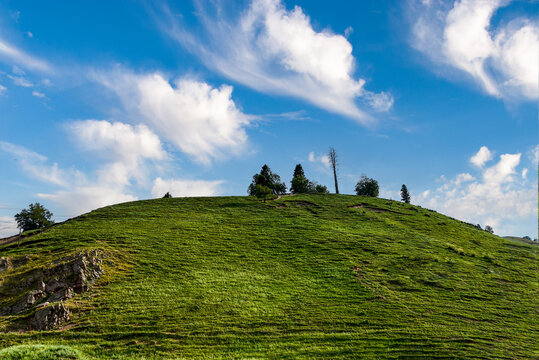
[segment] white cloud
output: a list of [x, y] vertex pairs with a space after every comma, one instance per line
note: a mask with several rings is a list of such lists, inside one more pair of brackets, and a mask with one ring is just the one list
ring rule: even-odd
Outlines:
[[17, 157], [16, 159], [24, 170], [34, 177], [43, 181], [64, 187], [76, 179], [80, 179], [84, 176], [80, 172], [72, 170], [64, 170], [59, 168], [57, 163], [50, 165], [47, 164], [47, 158], [23, 147], [6, 142], [0, 141], [0, 150], [7, 152]]
[[15, 156], [23, 169], [31, 176], [39, 180], [56, 185], [63, 189], [51, 194], [37, 194], [38, 197], [55, 202], [61, 207], [64, 212], [70, 216], [75, 216], [87, 211], [103, 206], [125, 201], [135, 200], [136, 197], [124, 193], [125, 184], [117, 182], [107, 182], [106, 179], [100, 178], [94, 183], [88, 180], [84, 174], [76, 170], [67, 170], [59, 168], [58, 164], [48, 165], [46, 157], [20, 146], [5, 142], [0, 142], [0, 150], [5, 151]]
[[63, 190], [50, 194], [37, 194], [38, 197], [54, 202], [60, 206], [68, 216], [76, 216], [81, 214], [101, 207], [118, 203], [137, 200], [137, 197], [126, 193], [124, 187], [111, 184], [98, 185], [91, 186], [77, 186], [67, 190]]
[[85, 150], [96, 151], [100, 152], [108, 158], [126, 160], [129, 162], [135, 161], [139, 158], [162, 159], [166, 157], [159, 138], [146, 126], [142, 124], [134, 126], [118, 122], [113, 123], [103, 120], [85, 120], [83, 121], [76, 121], [68, 126], [71, 131], [76, 138], [80, 147]]
[[0, 95], [1, 95], [7, 91], [7, 88], [4, 86], [0, 84]]
[[0, 38], [0, 60], [2, 59], [9, 62], [29, 69], [46, 73], [54, 72], [52, 66], [46, 62], [40, 59], [30, 55], [19, 49], [11, 45]]
[[185, 180], [177, 179], [165, 180], [159, 177], [154, 180], [154, 181], [151, 193], [154, 197], [162, 197], [165, 193], [170, 192], [171, 195], [175, 197], [200, 196], [214, 196], [220, 194], [220, 187], [224, 181]]
[[502, 234], [508, 234], [516, 230], [511, 227], [512, 222], [527, 219], [531, 221], [536, 221], [537, 209], [537, 187], [529, 185], [525, 178], [526, 169], [516, 172], [520, 163], [521, 153], [515, 154], [502, 154], [497, 163], [489, 167], [480, 169], [481, 179], [476, 179], [470, 174], [460, 174], [451, 180], [444, 180], [444, 183], [435, 190], [426, 190], [415, 199], [420, 205], [437, 210], [449, 215], [468, 222], [494, 226], [497, 233]]
[[23, 87], [32, 87], [34, 84], [23, 76], [19, 76], [7, 75], [7, 77], [11, 79], [15, 85]]
[[84, 150], [93, 151], [110, 161], [98, 170], [98, 184], [111, 184], [115, 186], [128, 186], [131, 179], [143, 181], [146, 170], [143, 161], [145, 159], [162, 160], [166, 158], [166, 153], [163, 149], [159, 138], [144, 125], [133, 126], [118, 122], [112, 123], [102, 120], [87, 120], [75, 122], [68, 127], [76, 138], [78, 146]]
[[522, 179], [526, 179], [527, 177], [528, 169], [526, 168], [524, 168], [521, 173], [521, 175]]
[[45, 94], [38, 91], [32, 91], [32, 95], [35, 97], [41, 98], [45, 98], [46, 96]]
[[539, 145], [535, 145], [529, 150], [527, 154], [530, 160], [537, 166], [539, 163]]
[[217, 18], [210, 17], [204, 8], [197, 9], [204, 27], [205, 38], [194, 37], [187, 30], [178, 28], [177, 19], [169, 13], [169, 23], [162, 23], [163, 29], [184, 46], [198, 55], [207, 66], [220, 72], [229, 78], [251, 87], [259, 91], [291, 96], [303, 99], [323, 109], [349, 117], [365, 124], [373, 119], [358, 106], [358, 101], [376, 111], [387, 111], [393, 103], [393, 97], [388, 93], [377, 94], [364, 89], [365, 80], [360, 78], [356, 80], [353, 76], [356, 61], [352, 53], [352, 46], [344, 36], [335, 34], [328, 30], [316, 31], [313, 27], [309, 18], [298, 5], [292, 10], [287, 10], [280, 0], [253, 0], [247, 10], [242, 13], [240, 18], [226, 19], [223, 15], [226, 11], [218, 6], [215, 13], [219, 14]]
[[25, 33], [29, 38], [33, 38], [34, 36], [32, 32], [28, 31]]
[[251, 121], [251, 117], [241, 112], [236, 106], [231, 97], [233, 88], [224, 84], [219, 88], [213, 88], [205, 83], [184, 78], [176, 80], [173, 87], [161, 74], [137, 75], [124, 71], [117, 71], [109, 74], [97, 74], [93, 77], [99, 82], [113, 91], [119, 96], [128, 112], [135, 118], [143, 121], [165, 139], [169, 141], [182, 151], [198, 161], [204, 163], [209, 163], [212, 158], [221, 158], [230, 153], [237, 154], [242, 150], [247, 140], [245, 129]]
[[487, 146], [482, 146], [478, 152], [472, 157], [470, 158], [470, 162], [475, 165], [479, 167], [483, 167], [484, 166], [486, 162], [490, 161], [493, 157], [493, 155], [490, 151]]
[[456, 69], [467, 74], [487, 93], [493, 96], [509, 99], [527, 99], [531, 100], [539, 98], [539, 69], [537, 65], [539, 61], [539, 26], [536, 19], [523, 17], [510, 19], [502, 22], [495, 28], [491, 20], [500, 8], [507, 6], [512, 1], [506, 0], [460, 0], [462, 1], [427, 3], [412, 2], [411, 16], [414, 23], [412, 31], [412, 46], [427, 55], [438, 66]]
[[17, 234], [18, 232], [17, 224], [13, 217], [4, 216], [0, 216], [0, 237], [6, 237]]
[[323, 165], [325, 168], [329, 168], [330, 166], [330, 160], [328, 155], [320, 155], [316, 156], [314, 152], [310, 152], [308, 156], [309, 163], [310, 162], [319, 163]]

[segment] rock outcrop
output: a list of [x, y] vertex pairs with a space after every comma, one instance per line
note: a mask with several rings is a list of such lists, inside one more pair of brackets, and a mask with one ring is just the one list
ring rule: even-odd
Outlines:
[[[27, 324], [33, 329], [45, 330], [54, 328], [63, 322], [69, 319], [69, 311], [63, 302], [77, 294], [87, 291], [92, 284], [104, 273], [102, 265], [103, 252], [99, 250], [82, 252], [59, 259], [53, 262], [51, 267], [33, 269], [23, 274], [12, 281], [8, 277], [0, 288], [0, 293], [5, 293], [15, 295], [21, 294], [17, 300], [0, 308], [0, 316], [14, 315], [37, 309]], [[29, 261], [13, 260], [7, 258], [0, 258], [0, 273], [13, 269]]]

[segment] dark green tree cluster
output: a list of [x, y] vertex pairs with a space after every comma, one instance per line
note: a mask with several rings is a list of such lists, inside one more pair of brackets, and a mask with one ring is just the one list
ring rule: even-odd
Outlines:
[[24, 209], [19, 213], [14, 216], [17, 223], [18, 228], [24, 231], [32, 230], [46, 227], [51, 225], [54, 223], [51, 219], [53, 214], [42, 205], [39, 202], [34, 204], [30, 204], [28, 209]]
[[290, 191], [295, 194], [304, 193], [328, 193], [327, 187], [322, 185], [317, 184], [307, 179], [301, 164], [297, 164], [294, 170], [293, 177], [291, 183]]
[[165, 198], [172, 198], [172, 194], [171, 196], [170, 192], [168, 192], [162, 197]]
[[377, 197], [379, 194], [379, 187], [378, 183], [375, 179], [369, 178], [364, 175], [362, 175], [360, 179], [357, 183], [355, 187], [356, 194], [359, 195], [364, 196]]
[[256, 186], [259, 185], [264, 186], [270, 189], [272, 194], [277, 195], [286, 193], [286, 186], [284, 182], [281, 182], [280, 176], [276, 174], [272, 173], [271, 169], [266, 165], [263, 165], [260, 173], [253, 175], [252, 183], [248, 186], [248, 194], [256, 196]]
[[[259, 173], [254, 175], [251, 183], [249, 186], [247, 191], [249, 195], [264, 199], [264, 201], [272, 195], [280, 195], [286, 193], [286, 185], [281, 180], [279, 175], [273, 173], [267, 165], [264, 165]], [[294, 171], [290, 189], [291, 193], [297, 194], [304, 193], [316, 193], [323, 194], [328, 193], [327, 187], [313, 182], [306, 178], [304, 171], [301, 164], [297, 164]]]

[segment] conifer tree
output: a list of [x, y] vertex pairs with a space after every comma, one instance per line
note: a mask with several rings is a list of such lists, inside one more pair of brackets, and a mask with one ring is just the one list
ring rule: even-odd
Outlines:
[[400, 195], [401, 193], [401, 200], [406, 203], [409, 204], [411, 199], [410, 195], [405, 184], [403, 184], [401, 188]]

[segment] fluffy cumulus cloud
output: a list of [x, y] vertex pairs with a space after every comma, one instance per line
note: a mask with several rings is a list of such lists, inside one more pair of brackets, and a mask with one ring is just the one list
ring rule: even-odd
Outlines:
[[[529, 184], [525, 176], [526, 169], [520, 170], [521, 154], [502, 154], [496, 163], [479, 169], [480, 173], [478, 179], [468, 173], [459, 174], [453, 179], [442, 178], [442, 185], [434, 190], [426, 190], [415, 199], [420, 205], [437, 210], [459, 219], [473, 223], [493, 226], [497, 233], [505, 235], [515, 234], [519, 229], [512, 228], [510, 224], [515, 220], [527, 218], [536, 218], [537, 212], [537, 184]], [[481, 150], [469, 160], [475, 159]], [[483, 161], [480, 166], [484, 166], [487, 161]]]
[[478, 152], [473, 156], [470, 158], [470, 162], [475, 165], [479, 167], [483, 167], [486, 162], [492, 159], [493, 156], [489, 149], [485, 146], [482, 146]]
[[111, 73], [95, 74], [94, 79], [115, 92], [121, 99], [126, 109], [132, 117], [145, 123], [163, 138], [175, 145], [178, 149], [187, 154], [197, 161], [208, 164], [212, 158], [220, 158], [230, 154], [237, 154], [242, 150], [247, 140], [245, 129], [251, 121], [251, 117], [241, 112], [236, 106], [232, 98], [232, 87], [225, 85], [215, 89], [206, 83], [184, 78], [178, 79], [172, 84], [162, 75], [158, 73], [138, 75], [131, 72], [118, 70]]
[[451, 68], [465, 73], [472, 79], [487, 93], [493, 96], [509, 99], [523, 99], [534, 100], [539, 98], [539, 50], [539, 23], [537, 18], [529, 18], [524, 16], [504, 19], [497, 26], [493, 25], [493, 16], [513, 1], [507, 0], [461, 0], [450, 2], [432, 0], [434, 1], [411, 1], [411, 18], [414, 24], [412, 30], [412, 46], [429, 56], [433, 63], [443, 69]]
[[364, 89], [365, 80], [353, 78], [355, 59], [352, 53], [352, 46], [345, 37], [327, 30], [315, 31], [309, 18], [298, 5], [291, 10], [286, 9], [280, 0], [253, 0], [239, 18], [225, 18], [226, 11], [217, 5], [216, 17], [209, 16], [207, 9], [201, 6], [198, 12], [204, 26], [204, 37], [200, 38], [181, 28], [173, 16], [169, 17], [170, 22], [162, 23], [162, 28], [183, 45], [201, 57], [207, 66], [220, 72], [229, 78], [247, 85], [259, 91], [288, 95], [303, 99], [329, 111], [347, 116], [364, 123], [372, 119], [357, 103], [362, 103], [362, 108], [378, 111], [387, 111], [393, 105], [393, 97], [387, 92], [375, 93]]
[[136, 200], [138, 198], [130, 193], [130, 187], [133, 181], [144, 182], [149, 174], [145, 160], [162, 160], [166, 158], [166, 154], [158, 137], [144, 125], [130, 126], [132, 125], [116, 122], [112, 123], [104, 120], [86, 120], [72, 123], [68, 127], [80, 148], [85, 151], [92, 152], [107, 160], [98, 167], [95, 175], [92, 179], [64, 184], [63, 188], [51, 194], [38, 194], [41, 198], [50, 200], [58, 204], [70, 215], [79, 214], [103, 206], [121, 202]]
[[161, 197], [168, 192], [174, 197], [201, 196], [214, 196], [220, 193], [220, 187], [224, 181], [187, 180], [173, 179], [165, 180], [159, 177], [154, 180], [151, 192], [154, 197]]

